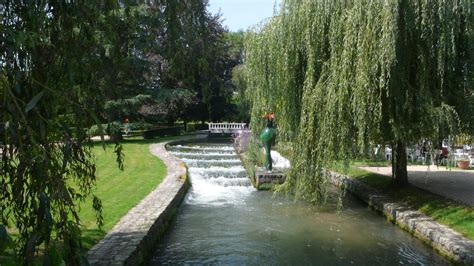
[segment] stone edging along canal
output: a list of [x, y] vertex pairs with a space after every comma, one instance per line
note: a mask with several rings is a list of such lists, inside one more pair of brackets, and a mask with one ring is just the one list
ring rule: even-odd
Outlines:
[[88, 253], [88, 260], [91, 265], [136, 265], [143, 264], [152, 253], [156, 243], [161, 235], [165, 232], [170, 221], [174, 216], [179, 205], [184, 197], [189, 186], [189, 181], [187, 175], [187, 169], [184, 163], [166, 150], [166, 145], [177, 141], [171, 141], [150, 145], [150, 152], [161, 159], [167, 168], [167, 175], [154, 191], [149, 194], [143, 199], [124, 216], [120, 220], [107, 235], [96, 244]]
[[381, 195], [364, 183], [347, 176], [334, 172], [328, 171], [327, 173], [332, 183], [338, 186], [345, 186], [347, 190], [365, 202], [377, 211], [382, 213], [391, 221], [423, 241], [445, 256], [456, 262], [464, 263], [468, 265], [474, 265], [474, 241], [465, 238], [461, 234], [446, 226], [438, 223], [431, 218], [412, 208], [383, 195]]

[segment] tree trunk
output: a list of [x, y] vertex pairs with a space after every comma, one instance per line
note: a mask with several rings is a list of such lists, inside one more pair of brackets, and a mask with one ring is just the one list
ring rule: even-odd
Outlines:
[[397, 141], [393, 148], [392, 153], [392, 173], [394, 181], [399, 185], [407, 185], [408, 183], [407, 166], [407, 160], [406, 147], [405, 145], [401, 140]]

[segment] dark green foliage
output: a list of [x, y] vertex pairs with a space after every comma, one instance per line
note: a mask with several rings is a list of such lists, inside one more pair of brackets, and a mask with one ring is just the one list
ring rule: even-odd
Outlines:
[[[108, 106], [136, 107], [135, 100], [143, 100], [137, 94], [153, 85], [156, 80], [152, 62], [147, 56], [152, 50], [159, 21], [160, 12], [153, 12], [152, 6], [112, 1], [91, 2], [87, 3], [43, 1], [3, 1], [0, 10], [1, 23], [0, 38], [0, 118], [1, 132], [0, 223], [18, 231], [15, 248], [18, 253], [19, 264], [31, 264], [39, 259], [35, 257], [41, 254], [45, 264], [56, 264], [62, 260], [69, 265], [79, 265], [84, 259], [80, 239], [80, 221], [77, 214], [78, 208], [87, 198], [91, 198], [97, 214], [97, 224], [102, 224], [102, 203], [92, 194], [96, 181], [95, 166], [87, 129], [94, 124], [99, 135], [107, 133], [118, 140], [121, 136], [119, 123], [103, 126], [104, 102], [112, 99]], [[121, 146], [116, 144], [117, 164], [122, 168]], [[110, 120], [121, 115], [117, 112]]]
[[[219, 16], [212, 15], [206, 11], [207, 1], [188, 1], [164, 0], [137, 7], [140, 12], [122, 10], [111, 23], [116, 24], [121, 30], [113, 40], [121, 49], [114, 51], [108, 49], [111, 59], [111, 66], [107, 66], [107, 71], [111, 75], [107, 85], [111, 90], [107, 96], [104, 117], [109, 122], [123, 120], [125, 115], [134, 121], [142, 121], [153, 123], [166, 121], [170, 124], [177, 120], [191, 121], [221, 120], [233, 114], [232, 98], [234, 89], [230, 81], [232, 68], [242, 61], [242, 33], [229, 33], [222, 27]], [[151, 97], [143, 101], [137, 101], [137, 95]]]
[[[46, 4], [24, 3], [16, 1], [8, 1], [2, 4], [1, 67], [0, 71], [1, 119], [5, 126], [1, 139], [2, 145], [1, 168], [0, 223], [18, 228], [17, 249], [22, 263], [32, 264], [39, 245], [44, 247], [45, 261], [54, 258], [55, 248], [53, 241], [64, 241], [64, 255], [66, 263], [73, 265], [78, 263], [81, 246], [79, 239], [80, 232], [76, 206], [90, 196], [95, 183], [95, 168], [84, 128], [89, 127], [95, 119], [91, 111], [103, 92], [99, 84], [104, 81], [102, 69], [104, 65], [101, 56], [104, 48], [96, 33], [96, 29], [104, 22], [99, 13], [108, 14], [117, 6], [55, 3]], [[100, 204], [95, 204], [99, 225], [102, 220]], [[65, 113], [75, 118], [73, 124]]]
[[[0, 34], [0, 134], [1, 166], [0, 223], [18, 230], [16, 250], [21, 263], [32, 264], [38, 254], [44, 254], [44, 264], [54, 264], [62, 260], [69, 265], [81, 264], [80, 222], [76, 211], [88, 197], [92, 197], [93, 207], [97, 212], [97, 223], [102, 224], [101, 201], [92, 194], [96, 181], [94, 160], [90, 148], [90, 134], [108, 134], [117, 141], [121, 138], [122, 123], [126, 115], [134, 123], [198, 119], [203, 121], [211, 117], [219, 121], [226, 113], [222, 110], [230, 110], [233, 89], [230, 84], [231, 70], [238, 62], [238, 53], [228, 54], [229, 42], [217, 16], [213, 16], [206, 12], [207, 1], [162, 0], [145, 3], [112, 1], [93, 1], [88, 3], [43, 1], [3, 1], [0, 10], [1, 23]], [[116, 145], [117, 164], [122, 167], [121, 145]], [[158, 134], [175, 134], [182, 129], [160, 130]], [[159, 111], [148, 116], [147, 110], [157, 106]]]
[[237, 66], [232, 70], [232, 82], [235, 87], [234, 101], [236, 105], [238, 113], [236, 117], [238, 121], [249, 123], [250, 119], [251, 101], [248, 96], [249, 92], [247, 91], [248, 87], [247, 83], [248, 75], [247, 69], [245, 64], [241, 64]]
[[104, 108], [105, 116], [108, 121], [123, 121], [124, 118], [127, 118], [133, 121], [139, 120], [139, 115], [138, 113], [140, 108], [144, 105], [152, 102], [153, 100], [150, 95], [145, 95], [139, 94], [130, 98], [114, 100], [110, 100], [106, 102]]
[[193, 120], [197, 121], [220, 120], [229, 113], [223, 112], [229, 108], [233, 90], [230, 81], [232, 68], [237, 65], [241, 57], [237, 58], [235, 50], [229, 51], [229, 47], [232, 47], [232, 34], [227, 33], [221, 24], [219, 16], [212, 15], [206, 11], [207, 1], [186, 1], [168, 0], [163, 2], [168, 6], [163, 13], [163, 27], [160, 32], [160, 41], [162, 45], [157, 52], [161, 62], [159, 72], [160, 79], [159, 87], [165, 90], [185, 89], [193, 92], [197, 100], [190, 105], [186, 106], [178, 117], [185, 121]]
[[365, 154], [371, 145], [375, 143], [397, 146], [400, 156], [395, 155], [393, 165], [398, 170], [394, 177], [402, 184], [406, 182], [406, 161], [401, 159], [406, 145], [424, 138], [437, 142], [442, 137], [472, 128], [473, 85], [472, 80], [472, 13], [470, 1], [410, 1], [406, 0], [390, 1], [366, 0], [359, 1], [287, 0], [282, 3], [280, 12], [266, 24], [247, 35], [246, 48], [246, 66], [248, 70], [248, 89], [252, 103], [252, 130], [259, 133], [263, 125], [261, 115], [271, 111], [275, 111], [279, 132], [279, 142], [291, 142], [293, 152], [292, 161], [293, 167], [285, 185], [279, 189], [305, 199], [318, 203], [325, 201], [325, 185], [327, 181], [321, 170], [336, 159], [346, 161], [351, 157]]
[[192, 109], [201, 104], [196, 96], [196, 92], [188, 89], [177, 88], [173, 89], [162, 89], [157, 92], [154, 97], [155, 101], [154, 104], [149, 105], [145, 106], [142, 110], [142, 114], [150, 116], [154, 114], [160, 116], [163, 120], [168, 122], [169, 124], [173, 124], [177, 119], [181, 118], [184, 120], [188, 120], [191, 116], [189, 113]]
[[94, 125], [87, 130], [87, 135], [90, 137], [96, 136], [100, 136], [103, 134], [110, 136], [111, 140], [114, 141], [118, 141], [122, 140], [122, 136], [124, 129], [124, 125], [121, 123], [115, 122], [111, 122], [113, 123], [104, 124]]
[[4, 253], [6, 249], [15, 247], [13, 245], [13, 241], [9, 235], [4, 225], [0, 224], [0, 254], [2, 254]]
[[195, 127], [195, 130], [208, 130], [209, 128], [208, 124], [197, 124], [193, 127]]
[[243, 63], [244, 51], [244, 42], [245, 32], [241, 30], [240, 31], [234, 32], [227, 32], [224, 34], [224, 38], [227, 49], [227, 54], [229, 55], [230, 59], [234, 61], [234, 64], [241, 64]]
[[199, 123], [189, 123], [187, 124], [186, 125], [186, 132], [193, 132], [201, 130], [207, 130], [209, 129], [209, 125], [207, 123], [203, 124]]
[[184, 126], [176, 126], [172, 127], [168, 127], [158, 128], [147, 130], [143, 132], [143, 137], [146, 139], [151, 139], [156, 137], [171, 136], [177, 136], [183, 133], [184, 131]]

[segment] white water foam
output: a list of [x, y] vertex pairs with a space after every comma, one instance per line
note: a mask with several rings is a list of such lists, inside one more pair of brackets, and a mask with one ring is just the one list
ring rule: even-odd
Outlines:
[[247, 177], [239, 178], [232, 178], [222, 177], [219, 177], [215, 178], [209, 178], [207, 179], [210, 183], [218, 185], [227, 187], [230, 186], [243, 186], [247, 187], [251, 185], [251, 184], [248, 178]]
[[183, 152], [171, 151], [172, 154], [180, 157], [193, 156], [199, 155], [204, 157], [209, 156], [220, 156], [227, 157], [225, 156], [234, 157], [238, 155], [234, 152], [227, 151], [225, 152], [208, 152], [204, 151], [200, 152]]
[[188, 167], [189, 172], [192, 173], [197, 173], [203, 175], [207, 172], [219, 172], [223, 175], [229, 173], [229, 174], [241, 172], [245, 171], [245, 169], [243, 166], [239, 165], [240, 166], [224, 167], [219, 166], [199, 167]]
[[241, 205], [245, 204], [245, 200], [254, 190], [248, 187], [226, 187], [218, 185], [214, 185], [212, 186], [200, 187], [190, 192], [189, 196], [187, 198], [186, 203], [192, 205], [216, 206], [235, 205]]
[[278, 151], [273, 151], [272, 149], [271, 154], [273, 166], [275, 168], [286, 169], [290, 168], [290, 161], [281, 155]]
[[[239, 205], [244, 203], [247, 196], [256, 190], [252, 186], [232, 185], [230, 180], [227, 182], [227, 186], [223, 181], [209, 181], [213, 179], [206, 178], [199, 174], [190, 171], [190, 175], [192, 183], [191, 189], [186, 201], [187, 204], [196, 205], [211, 205], [215, 206], [230, 205]], [[217, 180], [224, 180], [222, 179], [214, 179]], [[233, 180], [228, 178], [226, 179]]]
[[186, 146], [178, 145], [173, 148], [172, 153], [183, 160], [187, 164], [192, 186], [186, 199], [186, 204], [197, 205], [210, 205], [215, 206], [244, 204], [247, 196], [256, 190], [253, 188], [245, 170], [235, 152], [232, 146], [218, 146], [214, 145], [206, 146]]
[[234, 151], [234, 148], [231, 146], [223, 146], [225, 145], [219, 146], [189, 146], [177, 145], [173, 147], [193, 150], [211, 150], [230, 151]]
[[209, 160], [189, 159], [182, 159], [188, 166], [189, 167], [204, 167], [209, 166], [207, 167], [220, 166], [224, 167], [231, 166], [239, 166], [242, 162], [238, 159], [233, 159]]

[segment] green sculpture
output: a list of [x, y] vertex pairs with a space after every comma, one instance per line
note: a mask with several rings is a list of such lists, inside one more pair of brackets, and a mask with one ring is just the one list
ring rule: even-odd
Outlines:
[[276, 135], [276, 130], [273, 125], [274, 115], [273, 113], [266, 115], [263, 117], [267, 119], [267, 125], [266, 127], [260, 135], [260, 138], [264, 145], [266, 152], [266, 158], [265, 167], [268, 171], [272, 171], [271, 146], [275, 139]]

